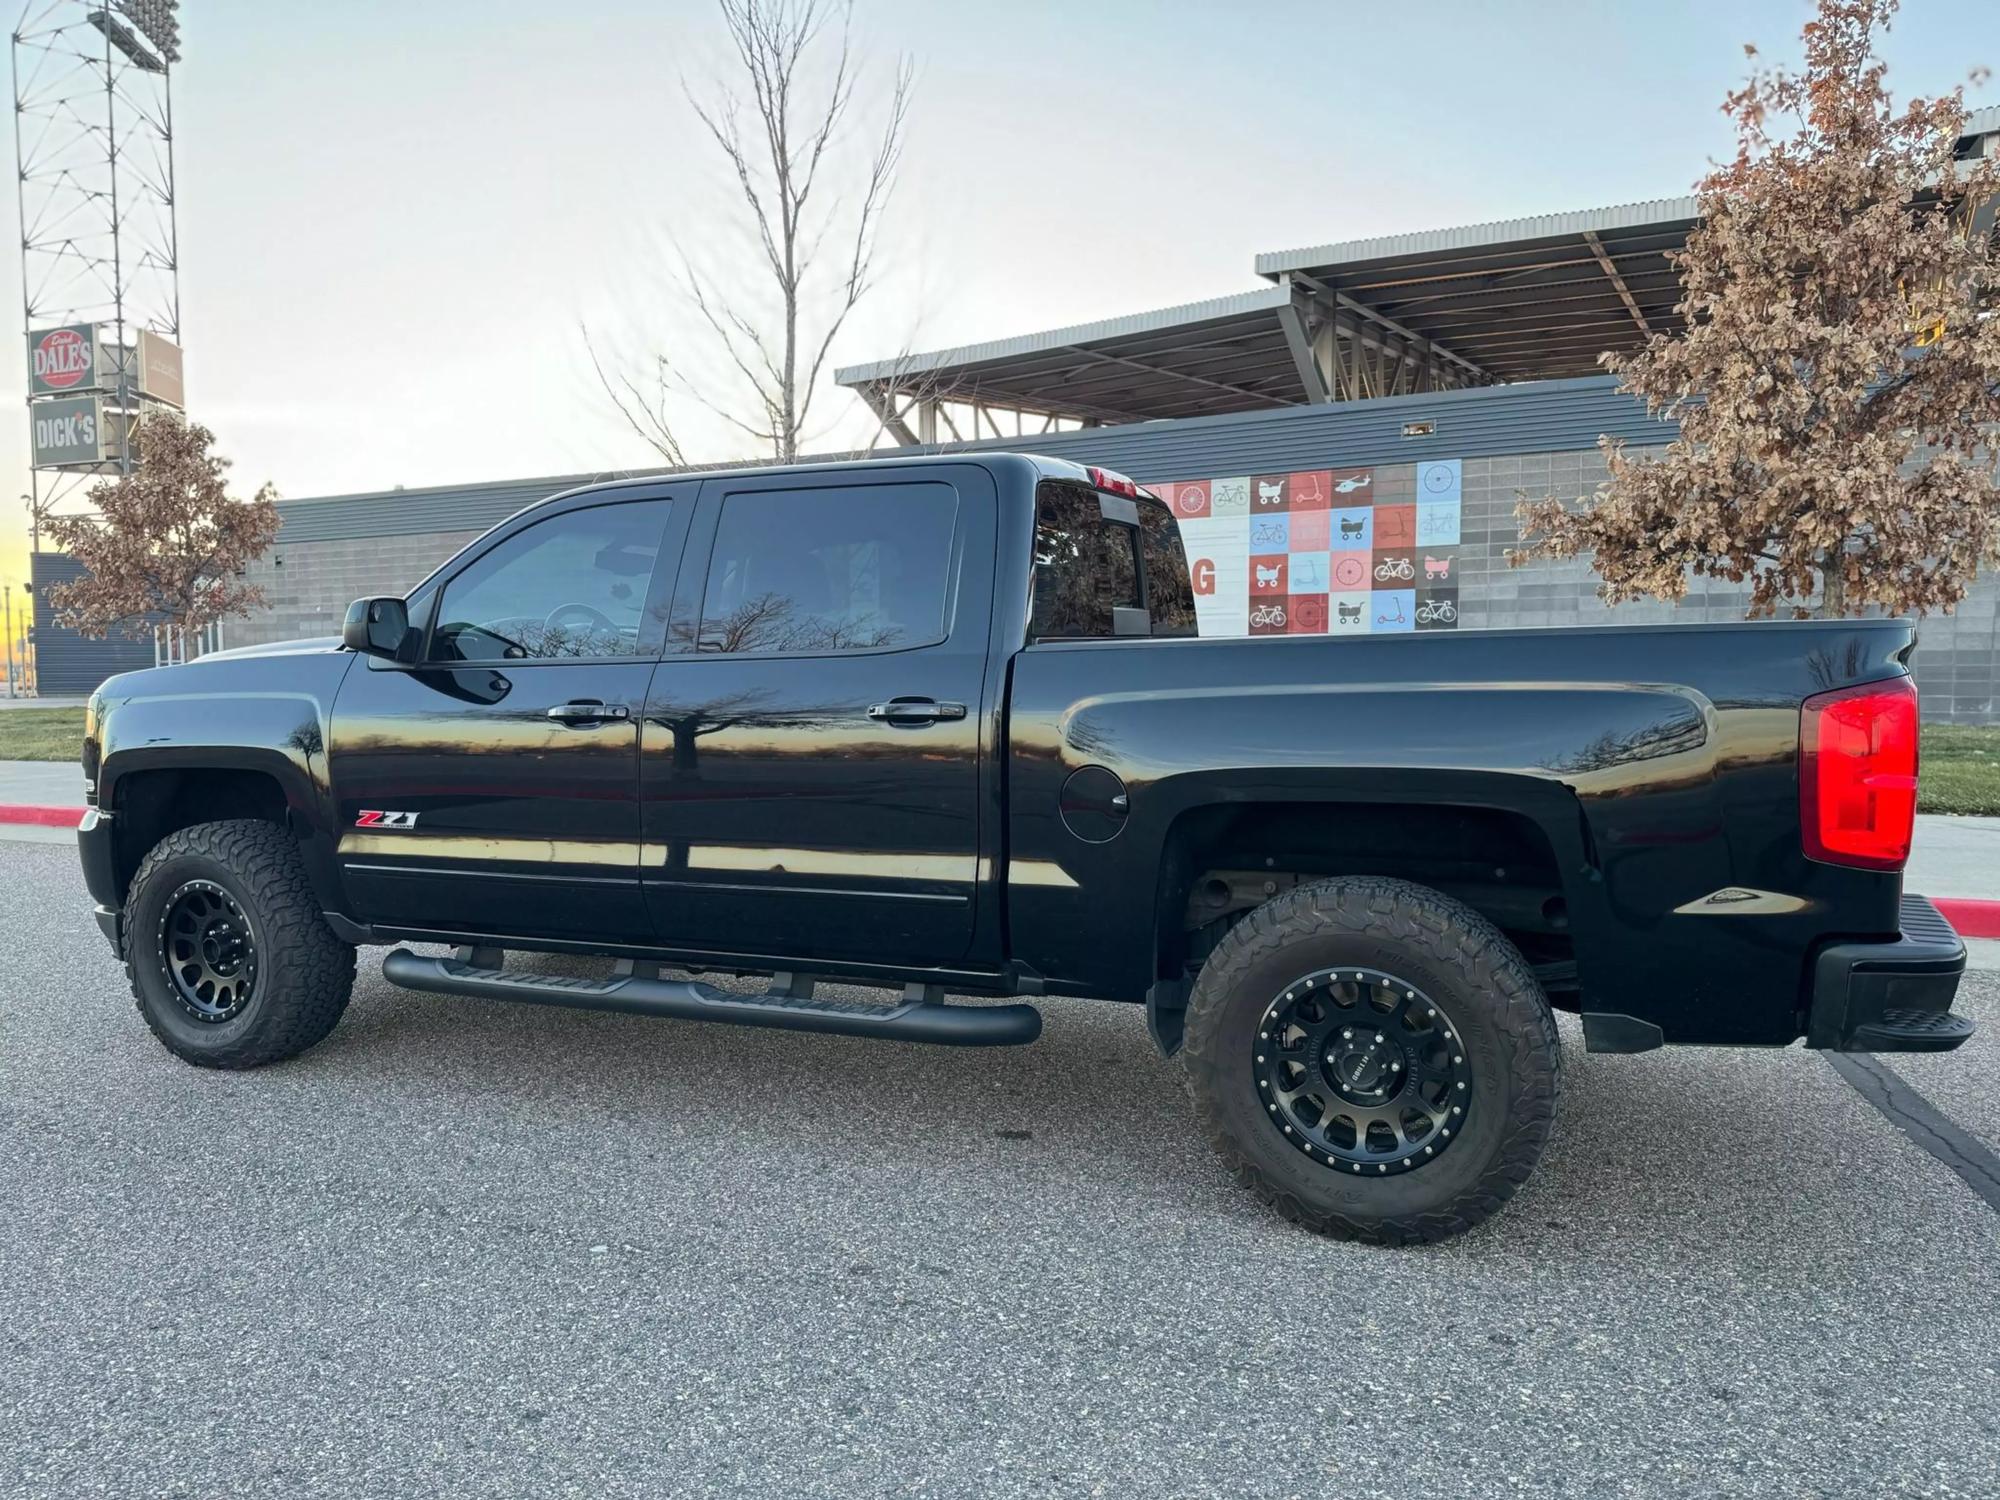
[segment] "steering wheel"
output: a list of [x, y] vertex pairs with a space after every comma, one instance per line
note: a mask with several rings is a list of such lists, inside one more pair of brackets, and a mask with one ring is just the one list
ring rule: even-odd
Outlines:
[[617, 624], [601, 611], [582, 602], [570, 602], [559, 605], [549, 612], [544, 623], [544, 631], [552, 634], [562, 628], [563, 617], [572, 615], [581, 616], [590, 627], [615, 635], [619, 634]]

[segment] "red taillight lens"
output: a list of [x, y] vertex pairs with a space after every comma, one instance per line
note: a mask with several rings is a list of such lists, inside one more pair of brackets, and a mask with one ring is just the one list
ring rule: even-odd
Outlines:
[[1802, 710], [1800, 752], [1802, 834], [1806, 854], [1815, 860], [1870, 869], [1901, 870], [1909, 855], [1916, 804], [1918, 772], [1919, 712], [1917, 689], [1909, 678], [1818, 694], [1806, 700]]

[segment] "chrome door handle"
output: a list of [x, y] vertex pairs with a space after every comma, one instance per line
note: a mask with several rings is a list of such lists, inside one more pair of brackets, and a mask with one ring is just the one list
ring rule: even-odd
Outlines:
[[963, 720], [966, 716], [966, 706], [961, 703], [906, 698], [870, 705], [866, 711], [871, 720], [896, 724], [921, 724], [947, 720]]
[[622, 705], [606, 705], [600, 702], [577, 701], [552, 707], [545, 712], [548, 719], [572, 725], [625, 720], [630, 716], [629, 708]]

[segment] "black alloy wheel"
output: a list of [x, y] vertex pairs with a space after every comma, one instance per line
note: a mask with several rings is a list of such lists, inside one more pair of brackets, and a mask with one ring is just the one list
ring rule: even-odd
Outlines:
[[158, 924], [157, 943], [160, 964], [181, 1007], [196, 1020], [209, 1024], [225, 1023], [244, 1011], [256, 989], [258, 957], [253, 925], [235, 897], [214, 880], [192, 879], [176, 888], [166, 902]]
[[1270, 1002], [1254, 1039], [1255, 1073], [1270, 1123], [1295, 1149], [1331, 1170], [1352, 1174], [1389, 1175], [1418, 1170], [1435, 1161], [1461, 1134], [1473, 1096], [1473, 1070], [1449, 1015], [1417, 985], [1377, 968], [1341, 966], [1305, 974]]

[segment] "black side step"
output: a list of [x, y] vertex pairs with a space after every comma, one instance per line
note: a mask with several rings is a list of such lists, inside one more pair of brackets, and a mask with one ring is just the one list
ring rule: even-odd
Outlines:
[[1041, 1032], [1042, 1016], [1030, 1005], [964, 1006], [939, 1003], [932, 987], [912, 987], [900, 1003], [885, 1005], [850, 1004], [812, 998], [809, 983], [791, 982], [760, 996], [733, 993], [699, 982], [623, 973], [604, 980], [538, 975], [483, 967], [454, 958], [424, 957], [398, 947], [383, 959], [383, 975], [390, 983], [412, 990], [576, 1008], [958, 1046], [1018, 1045], [1033, 1042]]

